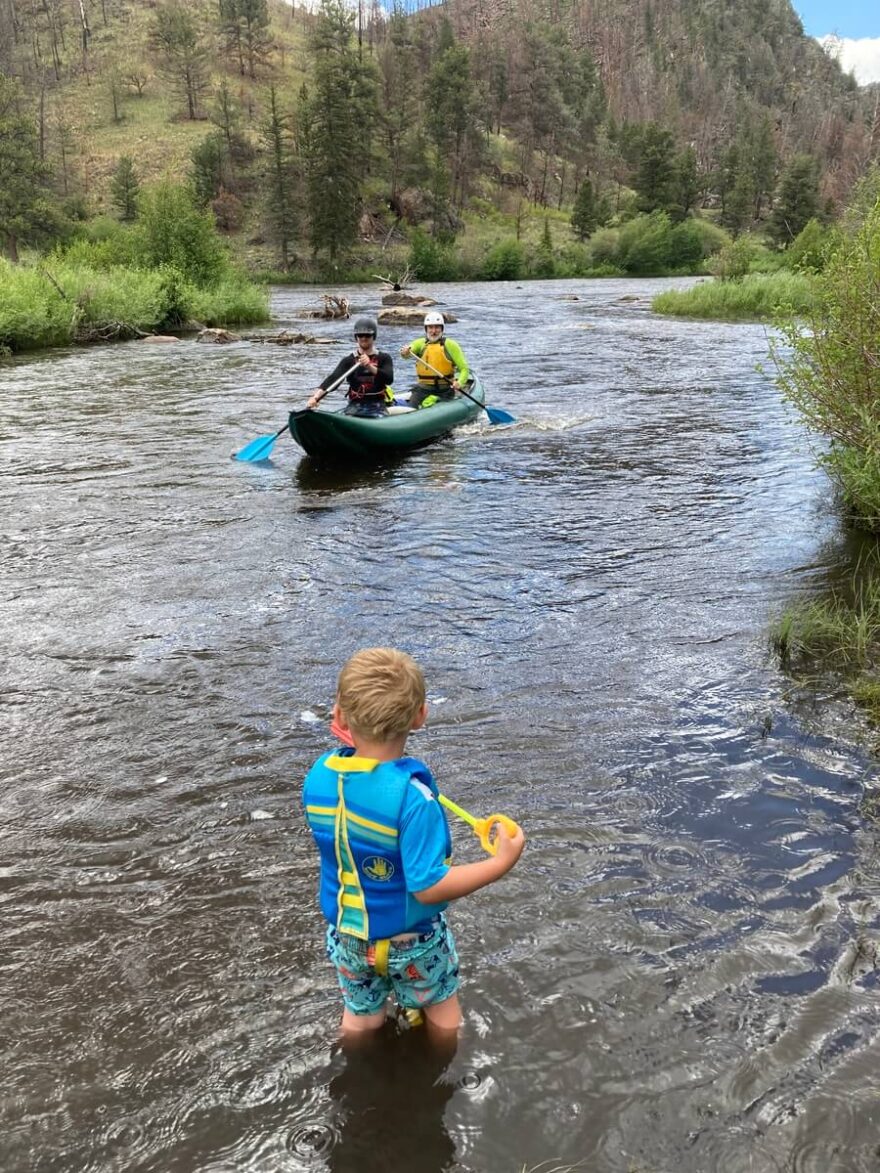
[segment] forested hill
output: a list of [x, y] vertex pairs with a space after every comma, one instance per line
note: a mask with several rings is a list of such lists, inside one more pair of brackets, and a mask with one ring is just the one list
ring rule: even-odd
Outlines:
[[[0, 0], [1, 137], [11, 107], [33, 120], [41, 181], [85, 215], [110, 208], [120, 159], [131, 159], [136, 182], [189, 177], [226, 231], [262, 234], [279, 246], [285, 265], [288, 242], [308, 238], [314, 251], [343, 249], [366, 231], [384, 232], [389, 206], [401, 221], [455, 234], [467, 213], [520, 215], [522, 207], [567, 211], [590, 189], [581, 220], [582, 238], [614, 216], [661, 210], [678, 219], [705, 210], [735, 233], [768, 223], [789, 171], [790, 193], [810, 188], [809, 211], [833, 215], [880, 149], [880, 87], [860, 88], [804, 31], [788, 0], [450, 0], [415, 12], [328, 0], [307, 9], [271, 0]], [[17, 220], [24, 240], [28, 217]]]

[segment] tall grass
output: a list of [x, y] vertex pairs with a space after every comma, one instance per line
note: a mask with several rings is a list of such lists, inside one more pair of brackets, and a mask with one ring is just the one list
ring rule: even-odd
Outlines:
[[797, 272], [782, 271], [769, 274], [751, 274], [738, 281], [705, 281], [687, 290], [669, 290], [659, 294], [652, 300], [652, 309], [659, 313], [686, 317], [727, 320], [774, 320], [782, 311], [797, 315], [808, 313], [814, 302], [813, 283], [807, 275]]
[[115, 266], [105, 268], [54, 258], [50, 261], [15, 266], [0, 259], [0, 346], [14, 352], [71, 344], [76, 342], [153, 332], [182, 317], [193, 317], [209, 325], [262, 321], [268, 317], [268, 300], [266, 292], [232, 271], [211, 288], [199, 288], [162, 269], [146, 270]]

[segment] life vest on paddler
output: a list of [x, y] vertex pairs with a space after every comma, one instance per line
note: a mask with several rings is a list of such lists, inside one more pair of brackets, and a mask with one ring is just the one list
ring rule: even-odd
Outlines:
[[[444, 380], [451, 380], [455, 372], [455, 366], [446, 349], [445, 339], [441, 338], [438, 342], [431, 341], [427, 343], [421, 355], [416, 355], [416, 374], [419, 382], [431, 384], [435, 384]], [[437, 372], [443, 376], [443, 380], [439, 379]], [[430, 367], [436, 368], [431, 371]]]
[[[363, 941], [378, 941], [412, 929], [420, 932], [447, 904], [424, 905], [408, 894], [399, 845], [399, 821], [409, 786], [425, 786], [436, 799], [438, 788], [428, 768], [413, 758], [403, 758], [383, 763], [342, 750], [323, 755], [311, 769], [305, 783], [305, 814], [321, 855], [320, 903], [324, 917], [340, 931]], [[446, 856], [451, 856], [451, 839], [447, 830]]]

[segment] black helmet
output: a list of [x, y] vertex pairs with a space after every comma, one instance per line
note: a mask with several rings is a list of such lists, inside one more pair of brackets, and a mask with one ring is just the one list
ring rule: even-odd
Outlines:
[[355, 337], [359, 334], [369, 334], [376, 338], [377, 332], [377, 324], [375, 320], [369, 317], [360, 317], [354, 321], [353, 332]]

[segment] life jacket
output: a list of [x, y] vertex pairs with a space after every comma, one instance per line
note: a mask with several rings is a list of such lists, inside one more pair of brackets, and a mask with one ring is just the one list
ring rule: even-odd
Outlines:
[[[362, 367], [357, 367], [348, 377], [349, 389], [347, 395], [349, 400], [359, 402], [365, 400], [387, 400], [385, 387], [376, 388], [376, 384], [379, 379], [379, 372], [373, 373]], [[371, 357], [378, 358], [380, 352], [376, 351]]]
[[[310, 770], [304, 785], [305, 814], [321, 856], [320, 902], [323, 914], [339, 931], [365, 941], [387, 938], [412, 929], [419, 931], [445, 908], [446, 904], [424, 905], [408, 892], [398, 840], [402, 808], [410, 785], [420, 784], [438, 799], [437, 785], [426, 765], [411, 757], [383, 763], [342, 750], [323, 755]], [[445, 857], [451, 856], [451, 837], [446, 829]]]
[[[444, 380], [448, 381], [452, 379], [456, 368], [447, 350], [445, 338], [441, 337], [440, 341], [428, 342], [420, 357], [416, 355], [416, 374], [419, 382], [436, 384], [442, 381], [436, 372], [440, 372]], [[436, 369], [432, 370], [424, 363], [423, 359]]]

